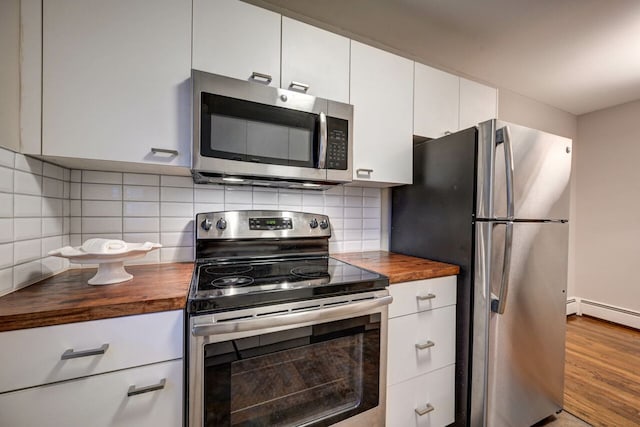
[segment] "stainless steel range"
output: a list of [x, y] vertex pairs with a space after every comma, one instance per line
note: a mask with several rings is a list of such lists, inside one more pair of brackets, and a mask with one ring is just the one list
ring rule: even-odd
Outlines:
[[196, 215], [196, 264], [188, 301], [187, 425], [191, 427], [236, 426], [271, 426], [384, 425], [387, 330], [387, 306], [393, 298], [387, 292], [388, 278], [328, 257], [328, 240], [331, 235], [330, 219], [323, 215], [283, 211], [233, 211], [205, 213]]

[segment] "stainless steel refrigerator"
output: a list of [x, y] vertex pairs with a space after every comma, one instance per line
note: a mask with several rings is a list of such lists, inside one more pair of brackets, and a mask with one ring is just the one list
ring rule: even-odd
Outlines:
[[518, 427], [530, 426], [563, 408], [566, 291], [568, 250], [569, 187], [572, 140], [494, 119], [448, 136], [414, 144], [414, 184], [392, 189], [391, 251], [460, 265], [461, 269], [457, 284], [456, 351], [456, 426]]

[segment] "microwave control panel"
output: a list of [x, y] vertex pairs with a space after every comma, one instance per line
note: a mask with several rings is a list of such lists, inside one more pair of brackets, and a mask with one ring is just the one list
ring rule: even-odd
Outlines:
[[327, 117], [327, 156], [326, 161], [327, 169], [342, 170], [348, 170], [348, 121], [332, 117]]

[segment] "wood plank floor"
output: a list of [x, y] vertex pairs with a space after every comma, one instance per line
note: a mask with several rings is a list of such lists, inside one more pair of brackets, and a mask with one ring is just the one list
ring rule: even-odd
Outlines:
[[640, 426], [640, 331], [634, 330], [596, 319], [583, 316], [570, 316], [567, 322], [564, 409], [594, 426], [609, 426], [613, 427]]

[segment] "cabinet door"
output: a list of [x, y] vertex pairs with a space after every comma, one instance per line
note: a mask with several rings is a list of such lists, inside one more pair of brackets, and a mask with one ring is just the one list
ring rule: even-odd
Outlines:
[[[191, 4], [190, 0], [159, 0], [151, 4], [145, 0], [46, 0], [43, 4], [43, 155], [136, 162], [146, 162], [182, 166], [190, 166], [190, 53]], [[152, 149], [171, 150], [167, 152], [158, 152]]]
[[[137, 368], [127, 369], [107, 374], [91, 376], [71, 381], [21, 390], [0, 395], [0, 425], [5, 426], [35, 427], [48, 426], [83, 427], [114, 427], [118, 426], [155, 427], [173, 427], [182, 425], [183, 380], [182, 359]], [[132, 386], [136, 389], [153, 386], [159, 389], [129, 396]]]
[[455, 342], [456, 306], [449, 306], [390, 319], [388, 323], [388, 385], [393, 385], [417, 376], [451, 364], [455, 363]]
[[357, 42], [351, 41], [351, 96], [350, 101], [354, 106], [354, 157], [353, 162], [354, 180], [374, 182], [390, 185], [399, 184], [410, 184], [412, 180], [413, 85], [413, 61]]
[[493, 119], [497, 117], [497, 89], [460, 77], [460, 116], [459, 129], [465, 129], [487, 120]]
[[[287, 89], [298, 90], [312, 95], [345, 103], [349, 103], [349, 61], [350, 43], [349, 39], [283, 16], [282, 21], [282, 76], [281, 87]], [[304, 86], [296, 85], [296, 82], [309, 87], [305, 90]]]
[[[455, 398], [454, 394], [455, 382], [455, 364], [389, 387], [387, 391], [387, 406], [386, 425], [392, 427], [398, 426], [407, 427], [419, 426], [424, 427], [440, 427], [450, 425], [454, 420]], [[422, 412], [428, 410], [420, 416], [415, 410]]]
[[[2, 381], [0, 381], [0, 392], [3, 392], [86, 376], [173, 359], [181, 358], [183, 354], [183, 344], [184, 324], [182, 310], [170, 311], [35, 328], [4, 332], [0, 334], [0, 348], [9, 348], [13, 351], [0, 352], [0, 364], [3, 368]], [[99, 352], [89, 352], [98, 348]]]
[[[280, 84], [281, 15], [237, 0], [193, 0], [193, 46], [192, 61], [194, 69], [227, 76], [243, 80], [253, 80], [276, 87]], [[256, 76], [252, 78], [254, 72], [271, 78]]]
[[454, 132], [458, 130], [459, 112], [459, 93], [460, 77], [415, 62], [414, 105], [414, 134], [430, 138], [438, 138], [449, 132]]

